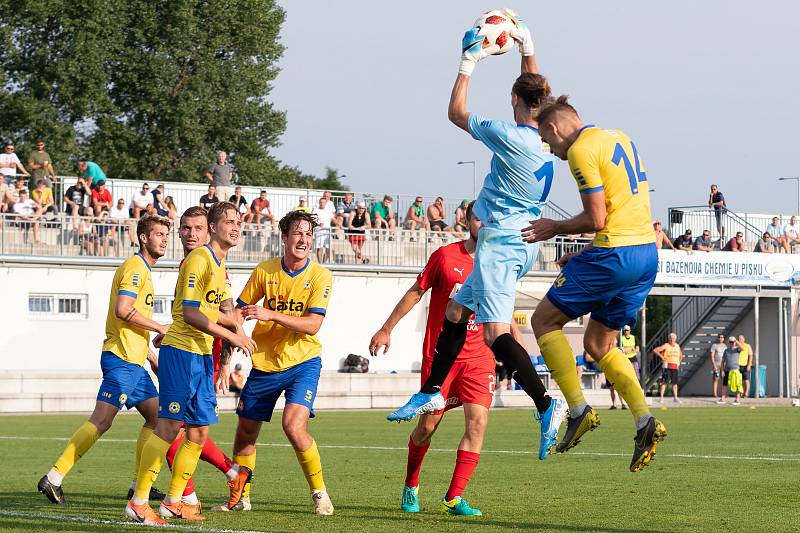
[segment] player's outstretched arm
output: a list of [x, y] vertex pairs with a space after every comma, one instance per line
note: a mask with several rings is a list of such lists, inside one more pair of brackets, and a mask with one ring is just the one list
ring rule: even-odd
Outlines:
[[115, 316], [119, 319], [129, 323], [134, 326], [161, 334], [166, 334], [169, 326], [158, 323], [151, 319], [144, 316], [135, 309], [134, 305], [136, 300], [132, 297], [124, 294], [119, 294], [116, 299], [115, 304]]
[[455, 81], [451, 94], [448, 110], [448, 119], [455, 125], [468, 132], [468, 122], [470, 114], [467, 110], [467, 96], [469, 80], [469, 76], [462, 73], [459, 73]]
[[389, 316], [383, 325], [373, 336], [370, 342], [369, 349], [370, 355], [377, 356], [380, 349], [383, 348], [383, 355], [388, 352], [391, 342], [391, 334], [394, 328], [405, 315], [419, 302], [426, 291], [420, 287], [419, 281], [415, 281], [414, 285], [412, 285], [398, 302]]

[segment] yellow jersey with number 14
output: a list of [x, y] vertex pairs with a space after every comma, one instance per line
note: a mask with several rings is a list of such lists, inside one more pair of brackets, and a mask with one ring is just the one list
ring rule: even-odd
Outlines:
[[647, 177], [635, 145], [627, 135], [617, 130], [608, 130], [586, 125], [567, 152], [568, 162], [581, 194], [604, 191], [607, 214], [605, 226], [596, 235], [592, 245], [606, 248], [638, 245], [656, 242], [652, 224]]
[[219, 313], [219, 304], [229, 297], [225, 265], [224, 261], [219, 261], [208, 244], [190, 252], [181, 263], [172, 311], [173, 322], [162, 344], [200, 355], [212, 355], [213, 337], [187, 324], [183, 316], [183, 310], [188, 307], [198, 308], [210, 321], [216, 323]]
[[[237, 301], [238, 306], [255, 305], [264, 300], [264, 307], [283, 314], [297, 317], [312, 314], [326, 315], [331, 293], [332, 273], [327, 269], [308, 259], [304, 267], [294, 272], [287, 270], [281, 257], [279, 257], [261, 262], [253, 272]], [[257, 350], [252, 356], [253, 367], [264, 372], [279, 372], [321, 355], [322, 346], [317, 336], [293, 331], [272, 321], [267, 322], [258, 321], [251, 336], [257, 344]]]
[[101, 350], [111, 352], [127, 362], [142, 365], [147, 357], [149, 346], [149, 331], [135, 326], [117, 317], [115, 309], [117, 297], [121, 295], [129, 296], [135, 300], [133, 306], [136, 311], [146, 318], [152, 318], [154, 293], [151, 277], [151, 268], [143, 256], [138, 253], [128, 259], [116, 270], [111, 287], [107, 316], [104, 342]]

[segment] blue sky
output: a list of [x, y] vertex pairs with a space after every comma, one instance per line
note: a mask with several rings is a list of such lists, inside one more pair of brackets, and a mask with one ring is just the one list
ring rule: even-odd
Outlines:
[[[521, 2], [505, 4], [522, 15], [532, 29], [539, 65], [556, 92], [568, 94], [586, 122], [624, 131], [636, 141], [651, 184], [654, 216], [664, 218], [667, 206], [704, 204], [712, 181], [718, 184], [728, 199], [729, 207], [738, 211], [791, 213], [798, 205], [796, 184], [776, 181], [779, 176], [800, 176], [796, 127], [800, 114], [797, 97], [800, 92], [800, 3], [771, 1], [757, 3], [710, 1], [635, 2], [630, 0], [595, 2], [581, 0], [569, 2]], [[340, 169], [352, 190], [466, 197], [472, 192], [472, 169], [455, 165], [458, 160], [477, 160], [479, 181], [488, 168], [489, 152], [447, 121], [446, 107], [459, 60], [461, 36], [482, 10], [506, 7], [468, 0], [433, 2], [318, 1], [300, 2], [280, 1], [288, 16], [280, 38], [287, 49], [270, 99], [288, 114], [288, 128], [275, 155], [284, 162], [321, 175], [326, 164]], [[470, 85], [469, 110], [494, 118], [511, 120], [509, 89], [520, 68], [517, 48], [505, 55], [487, 58], [477, 66]], [[580, 209], [576, 187], [564, 163], [557, 170], [552, 199], [573, 213]]]

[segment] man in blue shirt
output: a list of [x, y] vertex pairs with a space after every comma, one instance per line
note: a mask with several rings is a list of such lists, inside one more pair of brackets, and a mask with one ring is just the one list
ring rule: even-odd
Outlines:
[[100, 180], [107, 181], [108, 180], [104, 172], [99, 165], [91, 161], [83, 160], [78, 163], [81, 176], [85, 178], [86, 184], [93, 190], [97, 185]]
[[549, 196], [554, 170], [554, 158], [544, 147], [536, 127], [535, 117], [540, 107], [552, 100], [548, 81], [538, 73], [529, 30], [521, 22], [519, 34], [511, 36], [518, 42], [522, 54], [521, 73], [512, 86], [513, 122], [491, 120], [467, 111], [467, 91], [471, 73], [477, 61], [489, 54], [481, 45], [482, 37], [471, 30], [464, 35], [462, 63], [452, 91], [448, 112], [449, 120], [482, 143], [492, 152], [491, 169], [476, 200], [475, 213], [484, 225], [479, 234], [472, 273], [448, 305], [442, 331], [439, 337], [429, 378], [404, 407], [389, 415], [389, 420], [408, 420], [419, 414], [444, 409], [445, 400], [439, 391], [466, 339], [468, 321], [474, 312], [476, 323], [483, 324], [484, 339], [496, 358], [514, 372], [515, 379], [536, 404], [535, 416], [542, 424], [539, 457], [542, 461], [555, 443], [555, 437], [566, 410], [563, 400], [551, 399], [533, 366], [526, 349], [512, 336], [510, 326], [514, 309], [517, 281], [529, 271], [538, 254], [538, 245], [522, 242], [521, 229], [540, 216]]

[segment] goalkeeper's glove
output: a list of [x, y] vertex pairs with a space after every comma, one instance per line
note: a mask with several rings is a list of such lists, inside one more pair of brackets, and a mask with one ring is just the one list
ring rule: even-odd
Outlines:
[[468, 30], [464, 35], [462, 39], [462, 54], [459, 69], [459, 73], [471, 76], [477, 62], [492, 54], [494, 49], [494, 51], [499, 50], [499, 46], [493, 44], [487, 47], [483, 47], [484, 36], [478, 34], [479, 28], [475, 27]]
[[534, 46], [531, 34], [529, 29], [521, 17], [511, 10], [507, 8], [502, 10], [503, 13], [515, 21], [514, 28], [510, 33], [510, 36], [517, 42], [521, 55], [526, 56], [530, 56], [534, 55]]

